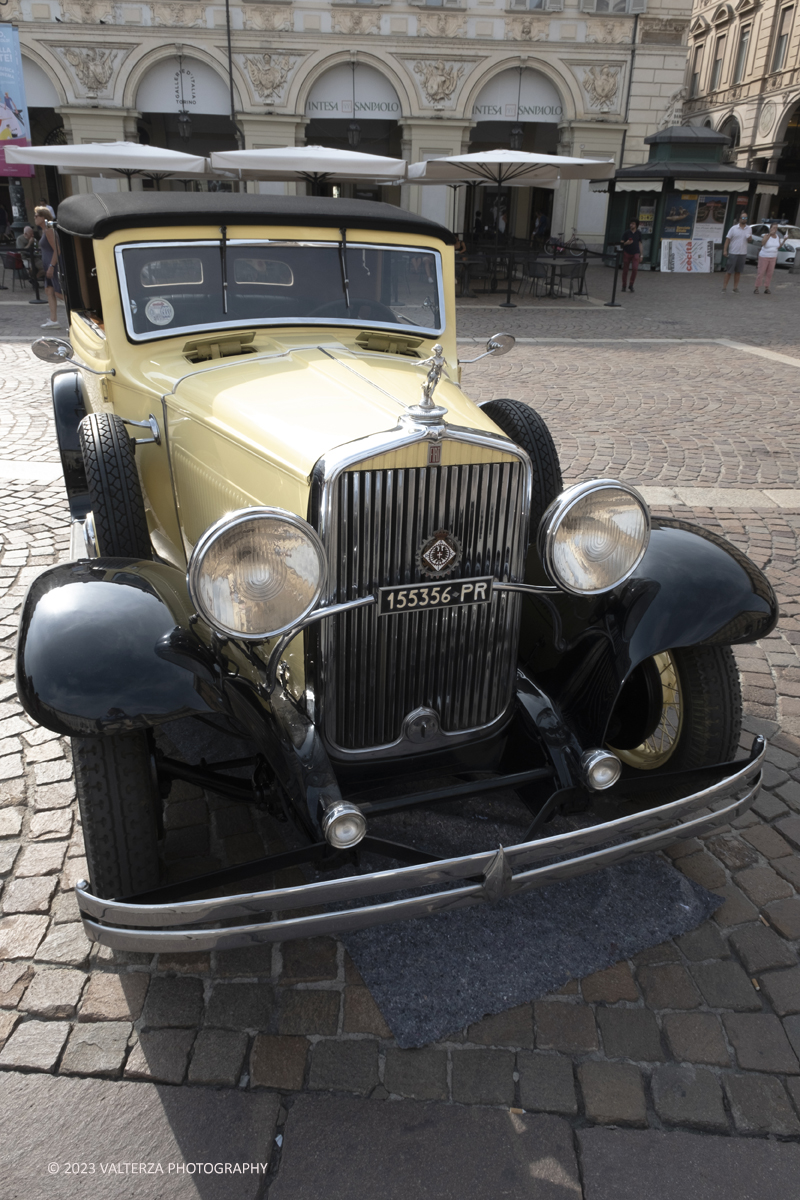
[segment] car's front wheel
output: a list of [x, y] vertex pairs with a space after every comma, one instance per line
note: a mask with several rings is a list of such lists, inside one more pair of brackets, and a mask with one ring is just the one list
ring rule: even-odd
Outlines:
[[158, 812], [161, 803], [151, 765], [150, 745], [147, 733], [140, 731], [100, 737], [72, 738], [72, 747], [78, 798], [81, 815], [91, 891], [101, 898], [120, 898], [148, 891], [157, 886], [159, 878], [158, 837]]
[[733, 652], [729, 646], [701, 646], [672, 649], [647, 659], [636, 668], [622, 690], [608, 728], [608, 745], [627, 766], [636, 770], [673, 772], [692, 769], [732, 760], [738, 746], [742, 715], [740, 682]]

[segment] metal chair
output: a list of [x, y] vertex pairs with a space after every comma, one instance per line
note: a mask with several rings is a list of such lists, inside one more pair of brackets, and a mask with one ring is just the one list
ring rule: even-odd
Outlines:
[[578, 294], [583, 292], [586, 269], [587, 263], [563, 263], [557, 272], [556, 278], [558, 286], [558, 295], [563, 298], [565, 290], [565, 285], [568, 284], [568, 299], [574, 299], [576, 280], [579, 285], [577, 289]]
[[535, 256], [529, 256], [523, 262], [522, 268], [523, 272], [523, 282], [520, 289], [520, 295], [524, 290], [526, 285], [529, 286], [531, 295], [535, 298], [540, 295], [539, 288], [540, 280], [543, 286], [542, 294], [546, 295], [549, 287], [550, 269], [547, 265], [536, 261]]
[[12, 271], [12, 293], [15, 289], [18, 280], [22, 288], [24, 288], [28, 280], [28, 274], [22, 256], [15, 250], [9, 250], [2, 253], [3, 277], [3, 283], [5, 283], [5, 275], [7, 270]]

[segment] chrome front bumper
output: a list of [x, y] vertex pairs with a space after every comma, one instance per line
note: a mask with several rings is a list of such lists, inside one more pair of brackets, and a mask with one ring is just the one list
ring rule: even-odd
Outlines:
[[[594, 871], [640, 854], [658, 850], [680, 839], [698, 836], [745, 813], [760, 792], [766, 740], [756, 737], [749, 759], [723, 780], [677, 801], [598, 825], [505, 848], [413, 866], [294, 887], [169, 904], [140, 904], [101, 899], [91, 894], [84, 880], [77, 883], [76, 893], [88, 938], [114, 949], [156, 952], [204, 951], [336, 933], [443, 912], [497, 900]], [[437, 886], [444, 888], [412, 897], [346, 908], [344, 902]], [[341, 906], [332, 911], [285, 918], [275, 914], [325, 905]]]

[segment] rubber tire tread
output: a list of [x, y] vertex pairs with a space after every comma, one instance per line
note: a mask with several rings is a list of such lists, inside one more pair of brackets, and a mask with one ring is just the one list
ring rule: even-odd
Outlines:
[[679, 674], [684, 711], [681, 735], [677, 748], [663, 767], [664, 771], [687, 770], [733, 760], [738, 747], [742, 720], [742, 699], [739, 673], [731, 646], [696, 646], [670, 650]]
[[72, 738], [72, 748], [78, 801], [81, 814], [91, 889], [94, 894], [106, 899], [126, 897], [150, 890], [159, 884], [157, 803], [150, 772], [150, 754], [147, 733], [141, 731], [100, 737]]
[[557, 451], [551, 434], [546, 423], [539, 413], [528, 405], [516, 400], [504, 398], [490, 401], [482, 405], [482, 410], [507, 436], [528, 453], [533, 466], [530, 527], [534, 538], [542, 515], [552, 501], [563, 489], [562, 473]]
[[140, 482], [132, 443], [122, 419], [114, 414], [93, 413], [85, 417], [79, 425], [80, 444], [85, 467], [99, 552], [101, 556], [152, 559], [152, 552]]

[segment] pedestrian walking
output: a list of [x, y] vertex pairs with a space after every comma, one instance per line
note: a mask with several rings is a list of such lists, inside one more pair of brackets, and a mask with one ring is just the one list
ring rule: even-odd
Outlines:
[[734, 277], [733, 293], [738, 293], [740, 277], [744, 269], [748, 243], [752, 242], [752, 227], [747, 223], [748, 217], [747, 212], [741, 212], [738, 223], [729, 229], [723, 248], [723, 255], [727, 257], [727, 268], [722, 289], [725, 293], [732, 273]]
[[629, 270], [630, 272], [630, 284], [628, 288], [629, 292], [633, 293], [641, 257], [642, 241], [642, 236], [639, 230], [639, 220], [631, 220], [628, 231], [624, 235], [621, 242], [623, 253], [622, 278], [622, 291], [625, 292]]
[[45, 294], [49, 307], [50, 317], [42, 324], [43, 328], [61, 327], [58, 318], [58, 299], [63, 299], [58, 268], [58, 245], [52, 223], [52, 209], [48, 206], [38, 206], [35, 210], [35, 223], [42, 231], [39, 245], [45, 277]]
[[758, 271], [754, 293], [758, 294], [763, 282], [764, 288], [764, 294], [770, 294], [770, 285], [777, 260], [778, 251], [785, 238], [781, 239], [776, 222], [772, 222], [767, 232], [764, 236], [758, 258]]

